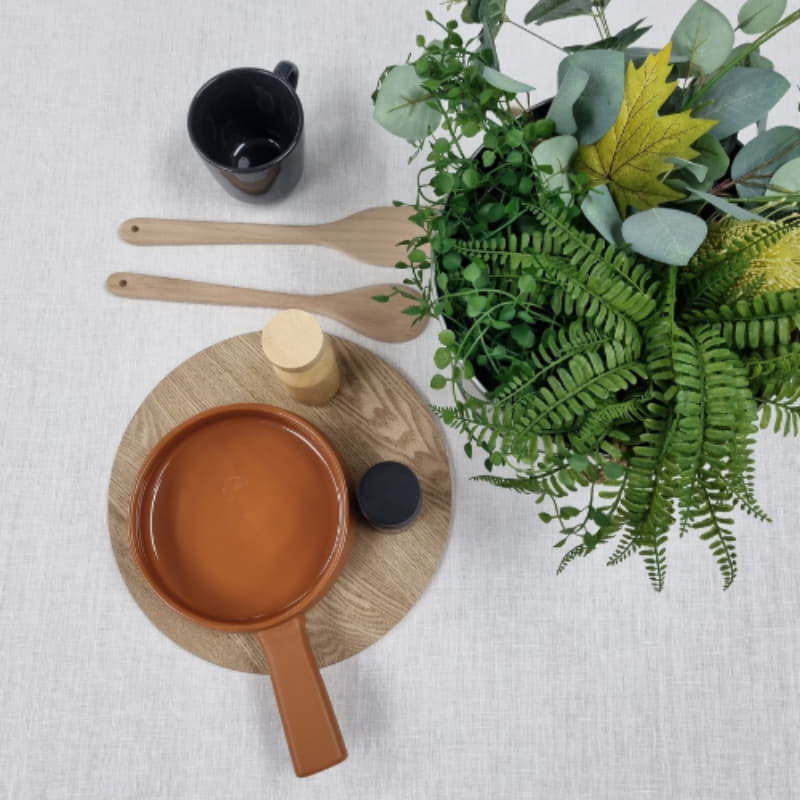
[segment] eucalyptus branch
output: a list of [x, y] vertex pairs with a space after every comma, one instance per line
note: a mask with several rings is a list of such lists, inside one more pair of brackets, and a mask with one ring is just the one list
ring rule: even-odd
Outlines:
[[706, 82], [700, 88], [698, 92], [691, 97], [686, 106], [688, 108], [696, 105], [721, 78], [737, 65], [746, 60], [751, 54], [759, 49], [762, 45], [787, 28], [800, 20], [800, 10], [797, 10], [777, 23], [746, 47], [733, 59], [719, 70]]

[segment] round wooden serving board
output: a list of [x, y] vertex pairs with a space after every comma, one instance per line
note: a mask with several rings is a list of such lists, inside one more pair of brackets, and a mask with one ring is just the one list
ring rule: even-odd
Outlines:
[[191, 357], [163, 379], [145, 399], [124, 433], [113, 465], [109, 490], [108, 513], [111, 542], [121, 574], [135, 600], [154, 625], [180, 646], [212, 663], [244, 672], [268, 673], [261, 646], [252, 634], [233, 634], [205, 628], [179, 615], [156, 597], [136, 567], [127, 545], [127, 505], [138, 468], [157, 441], [181, 421], [208, 408], [235, 402], [258, 402], [283, 407], [307, 419], [331, 439], [347, 468], [352, 489], [371, 465], [384, 460], [395, 460], [410, 465], [419, 478], [423, 493], [422, 513], [410, 527], [395, 534], [379, 533], [362, 521], [355, 509], [356, 539], [347, 566], [333, 587], [306, 615], [308, 637], [320, 666], [336, 663], [364, 649], [385, 634], [410, 611], [431, 579], [442, 556], [448, 534], [451, 505], [451, 480], [446, 448], [440, 431], [423, 400], [402, 376], [379, 357], [350, 341], [331, 337], [342, 375], [341, 389], [331, 402], [317, 408], [294, 402], [276, 378], [261, 349], [260, 333], [251, 333], [223, 341]]

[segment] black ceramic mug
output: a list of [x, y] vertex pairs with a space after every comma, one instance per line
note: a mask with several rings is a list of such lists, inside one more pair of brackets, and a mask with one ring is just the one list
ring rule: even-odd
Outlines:
[[210, 79], [197, 92], [190, 105], [187, 121], [189, 136], [195, 148], [219, 182], [233, 196], [250, 202], [271, 201], [285, 197], [299, 180], [303, 169], [303, 148], [304, 114], [296, 89], [299, 73], [297, 68], [292, 62], [280, 61], [272, 72], [257, 68], [237, 68], [226, 71]]

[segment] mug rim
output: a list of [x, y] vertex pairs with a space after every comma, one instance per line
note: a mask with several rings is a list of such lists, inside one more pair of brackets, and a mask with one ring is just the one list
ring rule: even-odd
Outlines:
[[[187, 113], [187, 130], [190, 140], [196, 151], [207, 163], [219, 170], [234, 174], [254, 174], [279, 164], [293, 153], [301, 139], [304, 129], [304, 110], [299, 97], [294, 87], [281, 77], [272, 71], [259, 67], [234, 67], [215, 74], [204, 83], [195, 93], [190, 103]], [[288, 90], [296, 105], [298, 113], [298, 122], [294, 136], [290, 145], [276, 157], [260, 164], [246, 167], [232, 167], [227, 164], [223, 164], [207, 155], [205, 151], [196, 138], [192, 129], [192, 118], [201, 97], [214, 83], [237, 74], [248, 74], [271, 78], [279, 82]]]

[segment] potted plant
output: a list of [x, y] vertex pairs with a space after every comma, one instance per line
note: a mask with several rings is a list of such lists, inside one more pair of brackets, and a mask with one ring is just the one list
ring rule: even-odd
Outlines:
[[[437, 35], [417, 38], [415, 56], [384, 71], [373, 96], [376, 121], [414, 146], [413, 156], [423, 159], [411, 215], [422, 230], [407, 246], [405, 283], [416, 286], [424, 300], [407, 311], [442, 321], [432, 388], [451, 391], [448, 400], [434, 406], [444, 423], [462, 432], [467, 455], [483, 454], [486, 473], [477, 479], [533, 495], [544, 507], [538, 517], [559, 526], [560, 570], [572, 561], [603, 548], [611, 565], [638, 553], [656, 590], [664, 586], [668, 538], [691, 531], [709, 545], [726, 589], [738, 573], [732, 512], [736, 509], [767, 519], [754, 494], [754, 440], [760, 427], [797, 435], [800, 421], [800, 128], [767, 125], [767, 114], [791, 86], [760, 50], [767, 41], [800, 19], [800, 10], [786, 15], [786, 0], [746, 0], [734, 23], [705, 0], [690, 6], [663, 47], [654, 51], [633, 46], [648, 29], [641, 20], [612, 29], [607, 0], [539, 0], [520, 24], [507, 18], [504, 0], [465, 0], [460, 20], [439, 21], [426, 14]], [[596, 20], [600, 41], [559, 48], [557, 93], [543, 104], [531, 107], [532, 87], [500, 70], [496, 35], [503, 25], [516, 25], [544, 42], [539, 25], [580, 13]]]

